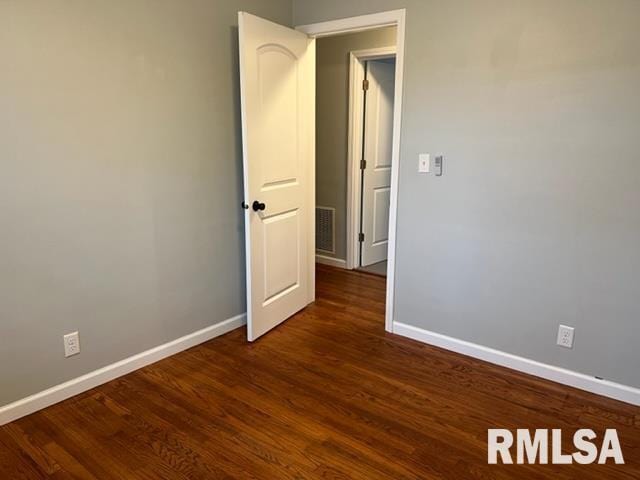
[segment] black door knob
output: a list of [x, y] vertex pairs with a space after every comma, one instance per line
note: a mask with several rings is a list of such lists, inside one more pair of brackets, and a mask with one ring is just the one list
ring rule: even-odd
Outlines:
[[252, 207], [254, 211], [261, 211], [265, 210], [266, 206], [265, 204], [260, 202], [256, 200], [256, 201], [253, 202]]

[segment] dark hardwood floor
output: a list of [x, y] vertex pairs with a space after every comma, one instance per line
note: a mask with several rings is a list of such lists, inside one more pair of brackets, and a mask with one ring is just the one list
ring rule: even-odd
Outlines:
[[[640, 408], [575, 390], [428, 346], [384, 332], [384, 278], [318, 266], [317, 302], [253, 344], [247, 344], [243, 328], [0, 428], [0, 479], [206, 479], [229, 478], [266, 479], [550, 479], [640, 479]], [[575, 429], [592, 428], [601, 436], [605, 428], [617, 428], [627, 465], [487, 466], [487, 428], [563, 428], [568, 448]]]

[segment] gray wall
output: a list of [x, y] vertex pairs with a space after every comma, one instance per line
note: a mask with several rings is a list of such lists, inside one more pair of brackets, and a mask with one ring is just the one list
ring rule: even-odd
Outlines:
[[[294, 0], [294, 24], [300, 24], [405, 7], [407, 16], [403, 125], [401, 146], [396, 305], [395, 317], [398, 321], [581, 372], [640, 387], [638, 348], [640, 344], [640, 81], [640, 3], [636, 0], [358, 0]], [[440, 178], [416, 174], [418, 152], [445, 153], [445, 175]], [[576, 326], [575, 346], [573, 351], [554, 346], [558, 323]]]
[[388, 27], [380, 29], [344, 35], [320, 38], [316, 43], [317, 52], [316, 131], [316, 196], [318, 205], [336, 208], [335, 255], [320, 252], [321, 254], [346, 260], [346, 227], [348, 135], [349, 95], [349, 55], [351, 51], [395, 45], [396, 27]]
[[[236, 10], [243, 9], [288, 25], [291, 19], [289, 0], [114, 1], [26, 0], [0, 3], [0, 405], [38, 391], [245, 311], [242, 251], [241, 174], [236, 48]], [[294, 0], [294, 24], [299, 24], [407, 6], [408, 12], [399, 215], [396, 320], [627, 384], [640, 386], [637, 347], [640, 342], [640, 134], [640, 49], [640, 3], [635, 0], [526, 0], [448, 0]], [[439, 179], [416, 175], [418, 152], [445, 152], [445, 176]], [[553, 344], [560, 321], [577, 327], [575, 350], [563, 350]], [[79, 328], [83, 353], [65, 360], [62, 354], [62, 334]]]
[[[237, 53], [237, 11], [241, 9], [286, 24], [291, 24], [291, 0], [192, 0], [38, 1], [0, 1], [0, 406], [25, 396], [236, 315], [245, 312], [241, 171]], [[62, 334], [80, 329], [82, 354], [64, 360]]]

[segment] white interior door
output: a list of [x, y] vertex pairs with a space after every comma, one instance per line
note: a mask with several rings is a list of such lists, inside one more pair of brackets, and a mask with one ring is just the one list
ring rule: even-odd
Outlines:
[[239, 40], [244, 176], [246, 251], [247, 277], [247, 312], [248, 340], [253, 341], [313, 301], [314, 295], [314, 263], [315, 241], [313, 215], [315, 188], [314, 118], [315, 114], [315, 42], [304, 34], [246, 13], [239, 12]]
[[364, 131], [364, 158], [367, 164], [363, 171], [362, 200], [362, 231], [365, 237], [361, 242], [361, 266], [367, 266], [387, 259], [391, 181], [393, 123], [395, 71], [395, 59], [367, 61], [367, 78], [369, 85], [366, 96]]

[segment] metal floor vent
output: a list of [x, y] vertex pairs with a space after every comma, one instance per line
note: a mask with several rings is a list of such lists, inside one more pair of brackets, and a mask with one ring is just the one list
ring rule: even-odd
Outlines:
[[316, 250], [328, 253], [335, 253], [335, 237], [334, 233], [335, 227], [335, 208], [316, 206]]

